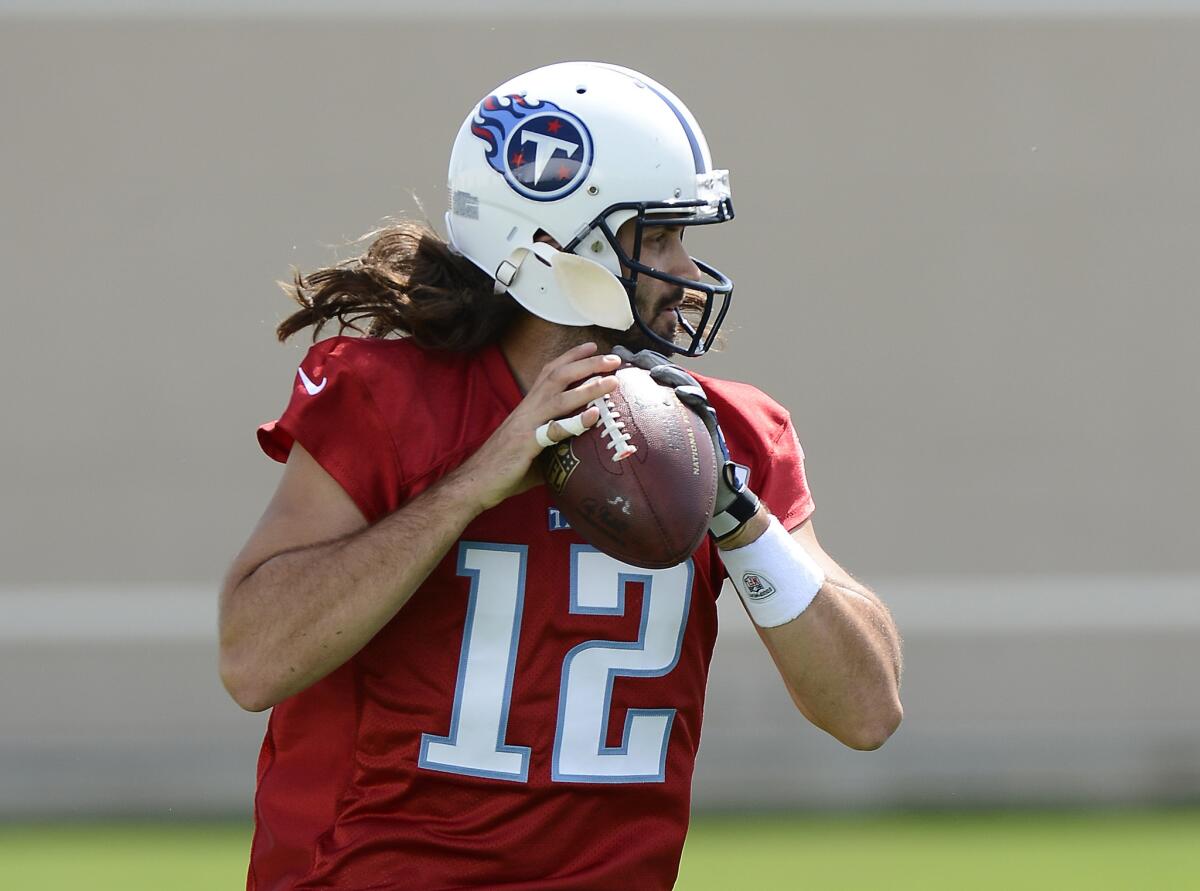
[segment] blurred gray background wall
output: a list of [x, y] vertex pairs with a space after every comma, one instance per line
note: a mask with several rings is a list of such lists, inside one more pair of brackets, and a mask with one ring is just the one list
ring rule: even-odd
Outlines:
[[1194, 509], [1200, 497], [1197, 353], [1200, 216], [1200, 24], [1194, 3], [1143, 4], [1135, 16], [1112, 4], [899, 4], [711, 6], [673, 3], [603, 15], [526, 5], [459, 2], [417, 15], [414, 3], [331, 5], [218, 4], [163, 18], [137, 3], [0, 5], [0, 256], [4, 357], [0, 418], [0, 815], [247, 812], [264, 716], [241, 714], [221, 690], [215, 671], [215, 592], [225, 565], [252, 527], [280, 473], [257, 449], [253, 429], [284, 406], [304, 344], [276, 345], [271, 330], [289, 306], [272, 282], [351, 254], [345, 243], [393, 213], [441, 215], [448, 146], [462, 117], [488, 89], [516, 72], [561, 58], [602, 58], [639, 68], [673, 86], [704, 124], [717, 163], [731, 169], [738, 220], [688, 239], [738, 282], [726, 352], [703, 360], [705, 371], [758, 383], [791, 409], [806, 449], [822, 543], [892, 605], [907, 641], [906, 725], [879, 753], [845, 751], [795, 715], [734, 598], [727, 600], [696, 784], [698, 804], [828, 806], [1193, 800], [1200, 798], [1200, 543]]

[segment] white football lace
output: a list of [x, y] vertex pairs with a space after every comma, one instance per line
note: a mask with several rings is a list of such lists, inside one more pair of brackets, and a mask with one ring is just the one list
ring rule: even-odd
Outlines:
[[637, 447], [630, 442], [631, 436], [625, 430], [625, 422], [620, 419], [620, 414], [614, 407], [609, 395], [605, 395], [594, 400], [589, 404], [595, 405], [600, 413], [599, 422], [602, 426], [601, 435], [606, 441], [606, 448], [614, 451], [611, 461], [617, 462], [637, 452]]

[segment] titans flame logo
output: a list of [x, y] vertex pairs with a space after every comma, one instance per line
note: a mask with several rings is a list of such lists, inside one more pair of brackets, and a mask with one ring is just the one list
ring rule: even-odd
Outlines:
[[500, 96], [492, 95], [482, 101], [472, 123], [472, 133], [487, 144], [486, 157], [490, 166], [504, 177], [512, 188], [525, 197], [540, 201], [556, 200], [571, 194], [586, 178], [592, 163], [592, 140], [586, 127], [580, 119], [549, 101], [531, 101], [520, 95]]

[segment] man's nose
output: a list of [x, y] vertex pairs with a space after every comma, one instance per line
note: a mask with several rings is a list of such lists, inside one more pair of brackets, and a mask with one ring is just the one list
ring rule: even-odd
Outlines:
[[701, 277], [701, 272], [685, 247], [682, 240], [675, 240], [670, 273], [682, 277], [698, 281]]

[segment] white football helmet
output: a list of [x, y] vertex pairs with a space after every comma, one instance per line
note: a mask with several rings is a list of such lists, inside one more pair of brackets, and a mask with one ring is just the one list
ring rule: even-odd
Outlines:
[[[527, 311], [562, 325], [597, 325], [622, 331], [635, 324], [663, 350], [695, 356], [708, 350], [726, 313], [733, 290], [733, 281], [713, 267], [692, 258], [708, 281], [679, 278], [640, 263], [642, 236], [647, 226], [685, 226], [724, 222], [734, 217], [727, 170], [713, 170], [707, 143], [694, 117], [677, 97], [656, 81], [628, 68], [593, 62], [566, 62], [540, 68], [508, 80], [483, 99], [464, 121], [452, 147], [448, 180], [450, 206], [445, 218], [450, 245], [495, 280], [497, 293], [509, 292]], [[651, 330], [638, 313], [635, 294], [639, 274], [667, 281], [705, 296], [705, 306], [695, 326], [678, 316], [689, 339], [684, 346], [669, 342]], [[637, 220], [631, 255], [621, 249], [615, 233], [632, 218]], [[564, 248], [561, 252], [535, 237], [545, 232]]]

